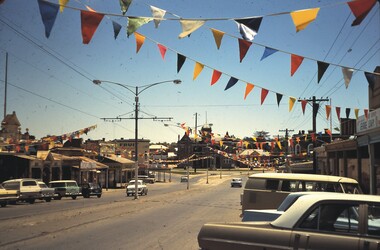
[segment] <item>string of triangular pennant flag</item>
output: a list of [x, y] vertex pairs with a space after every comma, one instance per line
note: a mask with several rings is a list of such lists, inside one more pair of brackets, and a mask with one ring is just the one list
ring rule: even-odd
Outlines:
[[[88, 44], [105, 14], [96, 12], [85, 5], [89, 11], [85, 11], [81, 10], [82, 31], [83, 43]], [[45, 34], [48, 38], [58, 12], [58, 7], [62, 7], [61, 1], [59, 5], [42, 0], [38, 0], [40, 8], [40, 12], [45, 26]], [[128, 30], [128, 36], [135, 30], [143, 24], [152, 20], [154, 18], [144, 18], [144, 19], [133, 17], [129, 17]], [[234, 19], [237, 23], [242, 24], [249, 28], [258, 30], [262, 19], [258, 18]], [[303, 61], [304, 57], [291, 54], [291, 75], [293, 75]], [[249, 48], [253, 43], [239, 38], [240, 58], [241, 62]], [[318, 83], [330, 64], [325, 62], [317, 61], [318, 67]], [[352, 75], [353, 69], [342, 67], [345, 83], [347, 88]], [[136, 52], [138, 52], [147, 37], [135, 32], [135, 36], [137, 45]], [[305, 23], [305, 15], [308, 16], [309, 11], [302, 10], [300, 16], [292, 14], [297, 17], [294, 22], [298, 24]], [[193, 60], [196, 63], [195, 66], [193, 78], [195, 80], [203, 69], [205, 65]], [[182, 22], [184, 34], [188, 35], [194, 31], [194, 26]], [[179, 72], [187, 57], [178, 53], [177, 71]], [[215, 32], [216, 30], [212, 29], [217, 46], [219, 49], [223, 32]], [[280, 50], [264, 46], [266, 47], [262, 58], [263, 59]], [[211, 85], [215, 84], [223, 72], [213, 69], [213, 75]], [[239, 79], [232, 76], [225, 89], [226, 91], [237, 83]], [[254, 85], [246, 81], [246, 88], [244, 100], [252, 90]], [[116, 38], [122, 26], [113, 21], [114, 32]], [[263, 104], [269, 90], [262, 88], [261, 95], [261, 104]], [[160, 45], [156, 42], [159, 47], [161, 55], [164, 59], [167, 47]], [[291, 111], [296, 100], [294, 97], [289, 97], [289, 111]], [[374, 78], [372, 72], [365, 72], [368, 80], [371, 86], [370, 80]], [[276, 92], [278, 105], [279, 105], [283, 95]], [[120, 4], [122, 5], [123, 0], [120, 0]], [[199, 23], [199, 27], [204, 24]], [[360, 0], [365, 1], [369, 2], [369, 0]], [[316, 16], [315, 11], [313, 15]]]

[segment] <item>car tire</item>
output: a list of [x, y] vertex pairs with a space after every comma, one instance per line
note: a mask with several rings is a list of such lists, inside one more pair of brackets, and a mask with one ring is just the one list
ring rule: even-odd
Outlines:
[[45, 201], [47, 202], [51, 202], [51, 198], [46, 198]]
[[5, 207], [7, 204], [7, 202], [2, 202], [1, 205], [0, 203], [1, 207]]
[[35, 203], [35, 199], [29, 199], [28, 202], [30, 204], [34, 204]]
[[78, 197], [76, 196], [75, 196], [70, 197], [74, 200]]
[[97, 197], [100, 198], [101, 198], [101, 194], [98, 194]]
[[59, 193], [57, 197], [54, 197], [55, 200], [61, 200], [62, 198], [62, 197]]

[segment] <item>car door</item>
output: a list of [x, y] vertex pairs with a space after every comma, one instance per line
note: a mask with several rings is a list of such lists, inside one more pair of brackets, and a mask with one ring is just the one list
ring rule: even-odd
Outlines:
[[362, 236], [360, 240], [360, 250], [369, 250], [376, 249], [376, 250], [380, 248], [380, 204], [363, 204], [361, 208], [361, 217], [360, 221], [362, 226]]
[[[294, 249], [359, 249], [360, 236], [358, 234], [358, 225], [357, 216], [350, 204], [341, 203], [339, 204], [320, 204], [312, 210], [298, 223], [292, 233], [290, 245]], [[359, 207], [355, 203], [354, 208]]]

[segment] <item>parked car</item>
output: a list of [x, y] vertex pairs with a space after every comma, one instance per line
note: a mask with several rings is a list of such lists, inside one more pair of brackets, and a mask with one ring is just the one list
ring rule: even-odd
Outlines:
[[84, 198], [90, 198], [90, 196], [96, 196], [99, 198], [101, 198], [102, 194], [102, 188], [100, 184], [98, 183], [82, 183], [81, 186], [81, 192]]
[[45, 202], [50, 202], [54, 197], [55, 193], [55, 189], [53, 188], [48, 187], [44, 182], [40, 181], [38, 181], [38, 184], [41, 189], [41, 195], [40, 199], [43, 200], [47, 201]]
[[242, 187], [242, 178], [233, 178], [231, 181], [231, 187]]
[[296, 192], [329, 192], [344, 193], [361, 194], [362, 191], [358, 183], [355, 179], [339, 176], [311, 174], [285, 173], [257, 173], [249, 176], [244, 187], [241, 197], [242, 211], [249, 209], [276, 209], [286, 197], [289, 193]]
[[50, 187], [55, 189], [55, 192], [54, 199], [61, 200], [63, 196], [64, 197], [70, 197], [75, 200], [77, 197], [81, 195], [80, 188], [75, 180], [59, 180], [57, 181], [52, 181], [48, 183]]
[[188, 176], [181, 176], [180, 181], [181, 182], [188, 182], [189, 178], [188, 180]]
[[1, 207], [5, 207], [8, 203], [16, 202], [18, 200], [19, 192], [20, 191], [14, 190], [8, 190], [4, 189], [0, 184], [0, 205]]
[[[135, 180], [131, 180], [128, 184], [126, 188], [126, 190], [127, 196], [131, 195], [135, 195], [136, 186], [135, 185]], [[142, 180], [138, 180], [138, 195], [147, 195], [148, 191], [148, 189], [146, 185], [144, 184]]]
[[304, 195], [315, 194], [321, 194], [328, 195], [332, 193], [312, 192], [296, 192], [294, 193], [290, 193], [283, 201], [279, 206], [277, 209], [252, 209], [244, 210], [243, 212], [242, 221], [272, 221], [276, 219], [281, 215], [292, 205], [293, 205], [298, 198]]
[[144, 183], [154, 184], [155, 182], [155, 178], [150, 177], [147, 175], [138, 175], [138, 179], [142, 180]]
[[34, 203], [36, 199], [40, 199], [41, 197], [41, 189], [38, 184], [38, 181], [35, 179], [28, 178], [25, 178], [21, 179], [15, 179], [4, 181], [1, 185], [7, 190], [14, 190], [19, 192], [18, 201], [24, 201], [29, 203], [32, 204]]
[[283, 214], [273, 221], [255, 222], [217, 223], [210, 223], [203, 225], [198, 235], [198, 242], [201, 249], [216, 249], [220, 250], [227, 249], [377, 249], [380, 238], [380, 197], [373, 195], [344, 194], [340, 193], [322, 194], [316, 193], [299, 197]]

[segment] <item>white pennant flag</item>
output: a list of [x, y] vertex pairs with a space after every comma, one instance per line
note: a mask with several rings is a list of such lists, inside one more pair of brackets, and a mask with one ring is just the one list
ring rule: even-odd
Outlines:
[[245, 25], [235, 21], [238, 26], [239, 31], [242, 36], [244, 40], [251, 41], [252, 41], [257, 34], [257, 32], [251, 29]]
[[182, 28], [182, 32], [179, 36], [179, 38], [183, 38], [187, 36], [199, 28], [203, 25], [204, 25], [205, 21], [195, 20], [180, 20], [180, 21]]
[[153, 6], [150, 6], [153, 18], [154, 18], [155, 28], [159, 28], [158, 27], [162, 19], [165, 15], [166, 14], [166, 10], [161, 9]]
[[343, 78], [344, 78], [346, 89], [347, 89], [351, 80], [353, 72], [353, 69], [344, 67], [342, 67]]

